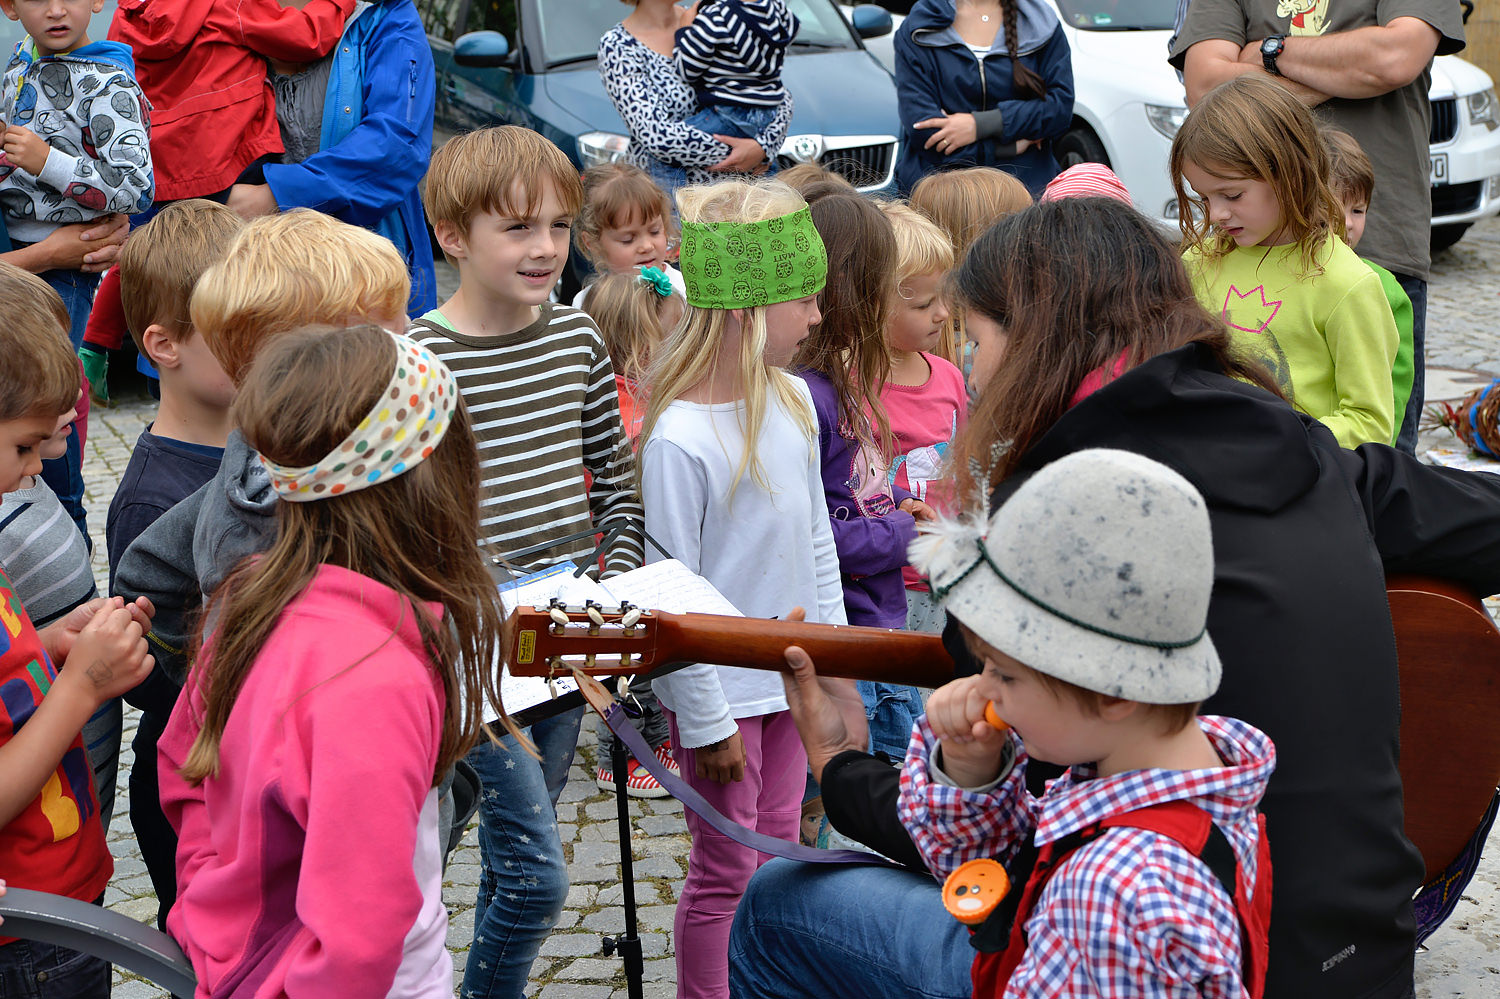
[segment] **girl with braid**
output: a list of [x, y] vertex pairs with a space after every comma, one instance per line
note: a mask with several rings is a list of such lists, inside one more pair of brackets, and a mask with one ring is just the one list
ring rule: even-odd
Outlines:
[[919, 0], [895, 36], [895, 70], [903, 142], [896, 169], [896, 181], [904, 196], [929, 173], [961, 167], [995, 166], [1019, 178], [1035, 198], [1059, 169], [1049, 144], [1070, 126], [1074, 96], [1070, 49], [1054, 8], [1043, 0]]

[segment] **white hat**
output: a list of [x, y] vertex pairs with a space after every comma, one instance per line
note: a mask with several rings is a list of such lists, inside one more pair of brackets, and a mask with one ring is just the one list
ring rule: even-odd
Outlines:
[[1171, 704], [1202, 701], [1218, 689], [1222, 669], [1205, 627], [1213, 579], [1211, 528], [1204, 500], [1185, 478], [1160, 463], [1127, 451], [1095, 449], [1075, 453], [1044, 467], [1019, 488], [986, 523], [974, 517], [928, 525], [911, 548], [912, 563], [930, 578], [933, 591], [947, 611], [990, 645], [1036, 671], [1106, 695], [1144, 703]]

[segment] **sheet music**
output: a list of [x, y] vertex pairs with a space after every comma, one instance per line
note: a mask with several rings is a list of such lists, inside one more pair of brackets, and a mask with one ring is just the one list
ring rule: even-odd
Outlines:
[[671, 613], [702, 613], [743, 616], [741, 612], [706, 579], [690, 571], [679, 560], [669, 559], [650, 564], [609, 579], [602, 586], [616, 601], [625, 600], [644, 609], [665, 611]]
[[[554, 596], [570, 606], [580, 606], [591, 599], [610, 609], [624, 600], [644, 609], [680, 613], [688, 612], [743, 616], [712, 584], [674, 559], [656, 562], [622, 574], [600, 583], [587, 576], [575, 576], [576, 566], [568, 561], [500, 586], [501, 602], [507, 616], [519, 606], [547, 606]], [[507, 713], [514, 714], [544, 703], [555, 696], [577, 690], [577, 683], [570, 677], [556, 679], [550, 684], [542, 677], [515, 677], [502, 665], [500, 698]], [[499, 713], [492, 704], [485, 703], [486, 719], [498, 717]]]

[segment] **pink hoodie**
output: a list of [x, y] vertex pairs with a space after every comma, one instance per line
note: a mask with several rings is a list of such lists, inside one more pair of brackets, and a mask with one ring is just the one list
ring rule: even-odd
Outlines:
[[433, 783], [444, 710], [443, 686], [423, 649], [412, 607], [391, 589], [346, 569], [323, 565], [306, 590], [285, 609], [243, 685], [221, 740], [219, 773], [194, 788], [178, 774], [201, 727], [203, 662], [195, 669], [159, 743], [163, 810], [180, 837], [177, 855], [178, 896], [167, 927], [185, 950], [199, 979], [196, 995], [362, 997], [452, 995], [451, 962], [443, 944], [448, 921], [441, 900], [441, 863]]

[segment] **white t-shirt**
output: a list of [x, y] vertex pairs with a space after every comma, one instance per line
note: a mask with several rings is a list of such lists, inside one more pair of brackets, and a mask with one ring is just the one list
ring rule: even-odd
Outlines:
[[[706, 578], [747, 617], [785, 617], [795, 605], [805, 607], [808, 621], [846, 624], [839, 567], [820, 475], [817, 446], [771, 393], [756, 449], [769, 490], [745, 473], [731, 498], [728, 493], [744, 449], [741, 403], [699, 404], [676, 400], [666, 408], [641, 452], [641, 494], [646, 513], [646, 531], [689, 568]], [[737, 729], [733, 720], [787, 710], [781, 676], [775, 672], [700, 664], [654, 680], [653, 687], [661, 701], [675, 713], [683, 747], [696, 748], [727, 738]], [[804, 382], [792, 379], [810, 417], [813, 402]], [[667, 557], [648, 544], [647, 562]]]

